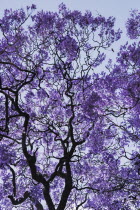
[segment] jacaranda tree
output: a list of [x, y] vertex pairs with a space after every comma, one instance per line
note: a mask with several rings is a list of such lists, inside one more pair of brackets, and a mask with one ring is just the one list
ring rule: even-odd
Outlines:
[[84, 15], [79, 11], [71, 11], [61, 4], [58, 13], [42, 11], [35, 13], [36, 6], [27, 7], [26, 10], [5, 10], [4, 15], [0, 20], [0, 140], [0, 209], [14, 209], [23, 210], [27, 209], [64, 210], [92, 209], [97, 210], [117, 210], [140, 209], [140, 203], [140, 128], [140, 44], [138, 40], [140, 33], [140, 13], [136, 10], [132, 11], [131, 15], [126, 24], [128, 40], [132, 38], [131, 42], [121, 46], [115, 62], [110, 59], [107, 64], [103, 65], [106, 53], [115, 54], [112, 44], [120, 39], [122, 30], [114, 30], [115, 17], [104, 18], [101, 14], [95, 17], [88, 10]]

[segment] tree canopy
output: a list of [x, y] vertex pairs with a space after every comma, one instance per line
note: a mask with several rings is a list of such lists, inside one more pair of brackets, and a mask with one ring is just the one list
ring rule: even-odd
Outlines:
[[[126, 23], [127, 37], [128, 42], [121, 46], [117, 54], [111, 46], [120, 39], [122, 31], [114, 29], [115, 17], [106, 18], [100, 15], [94, 16], [89, 10], [82, 14], [79, 10], [71, 11], [62, 3], [58, 12], [39, 11], [35, 12], [37, 6], [33, 5], [24, 9], [14, 10], [5, 10], [4, 15], [0, 20], [0, 176], [0, 209], [16, 209], [75, 210], [89, 209], [100, 210], [128, 210], [140, 208], [140, 90], [140, 13], [136, 10], [132, 10]], [[113, 52], [116, 56], [116, 61], [111, 59]], [[106, 58], [108, 51], [110, 55], [110, 59]]]

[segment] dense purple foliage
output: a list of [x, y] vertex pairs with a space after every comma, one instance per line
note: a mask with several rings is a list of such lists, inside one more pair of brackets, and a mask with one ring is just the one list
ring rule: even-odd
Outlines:
[[121, 30], [114, 30], [115, 19], [111, 16], [107, 19], [100, 15], [95, 17], [88, 10], [84, 15], [79, 11], [71, 11], [61, 4], [58, 13], [39, 11], [34, 16], [35, 5], [26, 8], [26, 12], [22, 9], [14, 11], [6, 10], [3, 17], [0, 21], [1, 38], [0, 43], [0, 159], [1, 188], [0, 193], [0, 209], [11, 209], [16, 205], [18, 209], [73, 210], [91, 209], [102, 210], [128, 210], [140, 208], [140, 151], [140, 129], [140, 44], [138, 40], [140, 33], [139, 15], [138, 11], [133, 11], [126, 24], [128, 36], [132, 39], [136, 39], [135, 43], [127, 43], [120, 47], [115, 64], [110, 60], [106, 66], [95, 72], [96, 67], [102, 64], [106, 57], [106, 50], [112, 50], [111, 45], [121, 38]]
[[137, 10], [132, 10], [131, 12], [131, 16], [128, 20], [126, 24], [128, 36], [132, 39], [136, 39], [139, 38], [140, 34], [140, 12]]

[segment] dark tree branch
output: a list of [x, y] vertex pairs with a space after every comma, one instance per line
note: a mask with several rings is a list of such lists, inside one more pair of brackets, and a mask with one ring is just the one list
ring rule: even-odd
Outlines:
[[17, 205], [22, 204], [28, 197], [29, 199], [29, 193], [27, 190], [24, 194], [24, 197], [17, 199], [16, 199], [11, 195], [8, 196], [8, 197], [11, 201], [13, 205]]

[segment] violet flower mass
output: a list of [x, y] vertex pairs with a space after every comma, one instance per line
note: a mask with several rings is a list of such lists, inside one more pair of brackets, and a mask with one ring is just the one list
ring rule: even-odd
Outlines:
[[[1, 38], [0, 43], [0, 175], [1, 179], [0, 202], [0, 209], [16, 209], [61, 210], [92, 210], [125, 210], [140, 209], [140, 128], [140, 44], [139, 40], [140, 32], [140, 14], [138, 10], [132, 11], [126, 23], [128, 42], [121, 46], [117, 54], [115, 65], [110, 58], [106, 67], [102, 67], [108, 51], [114, 52], [111, 45], [120, 39], [122, 31], [114, 29], [115, 17], [106, 18], [100, 15], [94, 16], [89, 10], [83, 14], [79, 11], [71, 11], [62, 2], [58, 12], [36, 11], [36, 5], [27, 6], [26, 10], [22, 9], [14, 10], [5, 10], [4, 14], [0, 21]], [[31, 24], [26, 26], [29, 19]]]

